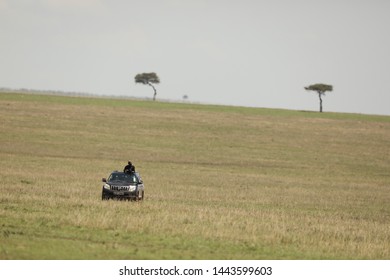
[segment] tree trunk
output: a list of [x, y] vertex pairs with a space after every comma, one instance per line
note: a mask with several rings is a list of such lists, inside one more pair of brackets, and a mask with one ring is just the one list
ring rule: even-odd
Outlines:
[[154, 90], [153, 101], [155, 101], [157, 92], [154, 86], [150, 83], [147, 84], [150, 85], [153, 89]]
[[323, 112], [322, 103], [322, 96], [321, 98], [322, 93], [320, 91], [319, 93], [320, 107], [320, 112]]

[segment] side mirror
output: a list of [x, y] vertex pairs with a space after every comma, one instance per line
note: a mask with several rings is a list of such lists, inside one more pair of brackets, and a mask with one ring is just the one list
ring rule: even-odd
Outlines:
[[102, 178], [102, 182], [107, 182], [106, 179], [107, 178]]

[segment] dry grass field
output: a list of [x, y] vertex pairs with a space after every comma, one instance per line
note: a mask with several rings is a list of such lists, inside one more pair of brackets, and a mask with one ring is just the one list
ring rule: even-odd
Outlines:
[[[96, 98], [89, 98], [0, 93], [0, 259], [390, 259], [390, 117], [352, 114], [323, 113], [265, 109]], [[130, 158], [144, 179], [146, 189], [144, 202], [101, 201], [101, 177], [107, 177], [111, 171], [122, 168]]]

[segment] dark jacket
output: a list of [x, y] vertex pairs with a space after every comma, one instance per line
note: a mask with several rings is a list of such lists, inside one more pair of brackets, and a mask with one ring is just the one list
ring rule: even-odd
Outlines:
[[129, 164], [125, 166], [124, 171], [126, 173], [136, 172], [135, 171], [135, 166], [131, 164]]

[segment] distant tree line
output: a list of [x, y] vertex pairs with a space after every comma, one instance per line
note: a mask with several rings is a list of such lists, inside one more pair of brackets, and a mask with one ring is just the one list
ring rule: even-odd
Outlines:
[[[155, 72], [151, 72], [149, 73], [141, 73], [136, 75], [135, 78], [135, 83], [138, 83], [151, 86], [153, 89], [154, 93], [153, 97], [153, 101], [157, 100], [156, 99], [157, 91], [153, 84], [159, 84], [160, 80], [158, 76]], [[313, 84], [303, 88], [308, 91], [313, 91], [317, 93], [319, 97], [320, 105], [320, 107], [319, 112], [323, 112], [323, 102], [322, 97], [326, 95], [324, 93], [333, 91], [333, 87], [334, 86], [326, 84], [318, 83], [317, 84]], [[188, 96], [184, 94], [183, 98], [184, 100], [188, 98]]]

